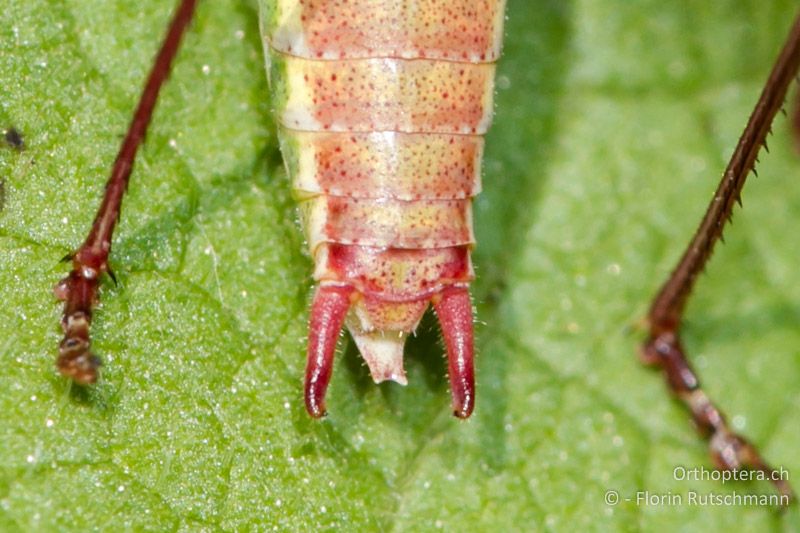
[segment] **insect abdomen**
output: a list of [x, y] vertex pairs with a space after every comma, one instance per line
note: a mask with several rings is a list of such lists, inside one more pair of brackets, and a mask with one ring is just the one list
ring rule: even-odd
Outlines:
[[474, 401], [471, 307], [467, 288], [473, 274], [468, 251], [474, 244], [470, 199], [480, 191], [480, 166], [484, 135], [491, 122], [494, 72], [501, 40], [504, 0], [450, 0], [384, 0], [278, 0], [262, 6], [269, 73], [283, 156], [296, 194], [319, 286], [312, 306], [305, 402], [312, 415], [320, 416], [338, 330], [345, 320], [377, 383], [386, 379], [406, 383], [401, 356], [406, 335], [414, 330], [431, 300], [437, 309], [447, 346], [455, 412], [460, 417], [470, 416]]

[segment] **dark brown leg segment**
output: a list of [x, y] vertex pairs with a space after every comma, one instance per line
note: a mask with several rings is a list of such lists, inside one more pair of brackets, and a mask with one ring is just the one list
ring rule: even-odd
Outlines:
[[88, 384], [96, 382], [101, 361], [90, 352], [89, 328], [92, 315], [92, 307], [96, 302], [100, 275], [109, 271], [108, 262], [113, 231], [119, 216], [122, 199], [125, 193], [137, 151], [145, 136], [160, 89], [168, 76], [182, 36], [193, 15], [197, 0], [182, 0], [171, 22], [165, 39], [153, 65], [133, 118], [116, 159], [106, 187], [105, 194], [87, 239], [77, 251], [70, 256], [73, 266], [72, 272], [55, 287], [55, 295], [66, 302], [62, 322], [64, 337], [60, 345], [57, 366], [62, 374], [81, 384]]
[[731, 219], [734, 203], [740, 203], [740, 194], [749, 173], [754, 167], [760, 148], [764, 145], [776, 113], [782, 108], [788, 88], [800, 65], [800, 17], [798, 17], [743, 133], [700, 226], [675, 269], [654, 300], [649, 311], [649, 336], [642, 349], [643, 360], [647, 363], [657, 365], [664, 370], [669, 388], [687, 405], [700, 429], [709, 435], [712, 458], [720, 469], [735, 470], [742, 468], [759, 470], [770, 474], [778, 491], [793, 500], [794, 496], [788, 481], [774, 478], [778, 472], [766, 463], [755, 448], [741, 436], [732, 431], [724, 416], [701, 389], [698, 377], [688, 362], [679, 335], [685, 305], [697, 278], [710, 256], [716, 243], [722, 236], [723, 226]]

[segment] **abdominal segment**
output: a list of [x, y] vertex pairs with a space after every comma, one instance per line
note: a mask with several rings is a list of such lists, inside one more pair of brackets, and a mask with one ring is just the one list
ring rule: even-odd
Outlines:
[[464, 419], [474, 407], [472, 309], [467, 286], [474, 276], [469, 255], [474, 243], [471, 202], [481, 188], [480, 171], [483, 137], [491, 121], [495, 63], [499, 53], [504, 0], [350, 0], [273, 0], [261, 6], [272, 98], [284, 160], [297, 198], [318, 285], [311, 311], [305, 405], [313, 416], [325, 415], [324, 401], [339, 328], [347, 325], [376, 382], [391, 380], [404, 384], [403, 347], [406, 337], [414, 331], [429, 304], [433, 303], [442, 327], [448, 355], [454, 414]]

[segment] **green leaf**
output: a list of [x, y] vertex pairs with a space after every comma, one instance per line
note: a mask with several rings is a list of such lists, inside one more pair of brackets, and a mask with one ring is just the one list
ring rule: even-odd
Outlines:
[[[5, 189], [0, 231], [0, 530], [318, 530], [523, 530], [798, 529], [797, 508], [782, 514], [767, 506], [689, 504], [689, 494], [770, 494], [768, 484], [674, 479], [675, 467], [711, 467], [705, 447], [682, 407], [667, 396], [661, 375], [637, 363], [638, 321], [694, 231], [787, 31], [796, 7], [793, 1], [642, 2], [510, 0], [504, 54], [499, 69], [496, 124], [488, 137], [483, 194], [476, 202], [475, 296], [479, 317], [478, 407], [471, 421], [459, 423], [449, 415], [449, 397], [436, 324], [428, 319], [407, 348], [409, 386], [374, 385], [352, 346], [340, 353], [329, 396], [329, 419], [314, 422], [303, 412], [301, 384], [311, 274], [272, 129], [255, 7], [249, 3], [202, 2], [134, 172], [111, 258], [120, 286], [105, 281], [93, 325], [94, 349], [105, 360], [102, 383], [86, 391], [73, 388], [54, 372], [61, 308], [49, 291], [68, 268], [57, 261], [78, 245], [89, 228], [109, 169], [171, 11], [164, 1], [102, 2], [11, 0], [0, 13], [0, 129], [13, 126], [24, 134], [25, 150], [0, 147], [0, 175]], [[800, 329], [800, 240], [800, 191], [788, 120], [779, 119], [756, 178], [745, 189], [744, 202], [690, 303], [685, 343], [709, 393], [773, 463], [800, 473]], [[681, 505], [646, 505], [636, 501], [637, 491], [681, 496]], [[623, 501], [612, 507], [603, 501], [607, 490], [617, 490]]]

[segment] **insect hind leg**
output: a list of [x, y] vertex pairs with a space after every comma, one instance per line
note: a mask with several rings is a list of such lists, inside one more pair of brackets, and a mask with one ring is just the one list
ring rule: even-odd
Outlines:
[[57, 284], [54, 290], [56, 297], [65, 302], [62, 324], [64, 337], [59, 347], [59, 356], [56, 364], [61, 374], [82, 385], [96, 383], [101, 360], [90, 352], [90, 335], [89, 330], [92, 314], [92, 308], [97, 302], [100, 277], [106, 273], [115, 278], [108, 266], [108, 260], [111, 249], [113, 232], [120, 215], [122, 202], [134, 164], [137, 151], [145, 137], [160, 90], [168, 76], [182, 37], [194, 14], [196, 0], [180, 0], [161, 47], [154, 62], [125, 137], [122, 143], [106, 186], [104, 197], [87, 238], [78, 250], [64, 259], [72, 259], [73, 270]]
[[787, 500], [795, 499], [788, 481], [764, 461], [753, 445], [731, 430], [722, 414], [701, 389], [697, 375], [689, 364], [680, 341], [679, 333], [687, 301], [696, 282], [712, 254], [715, 244], [721, 240], [723, 228], [731, 219], [735, 204], [740, 202], [741, 192], [749, 173], [753, 171], [761, 147], [766, 145], [766, 138], [776, 114], [782, 108], [788, 88], [800, 68], [800, 15], [795, 20], [788, 37], [724, 173], [712, 200], [696, 232], [670, 276], [662, 286], [651, 305], [648, 317], [650, 333], [641, 351], [643, 361], [663, 367], [670, 388], [688, 407], [700, 428], [710, 433], [710, 447], [714, 461], [720, 468], [733, 471], [748, 468], [763, 472]]

